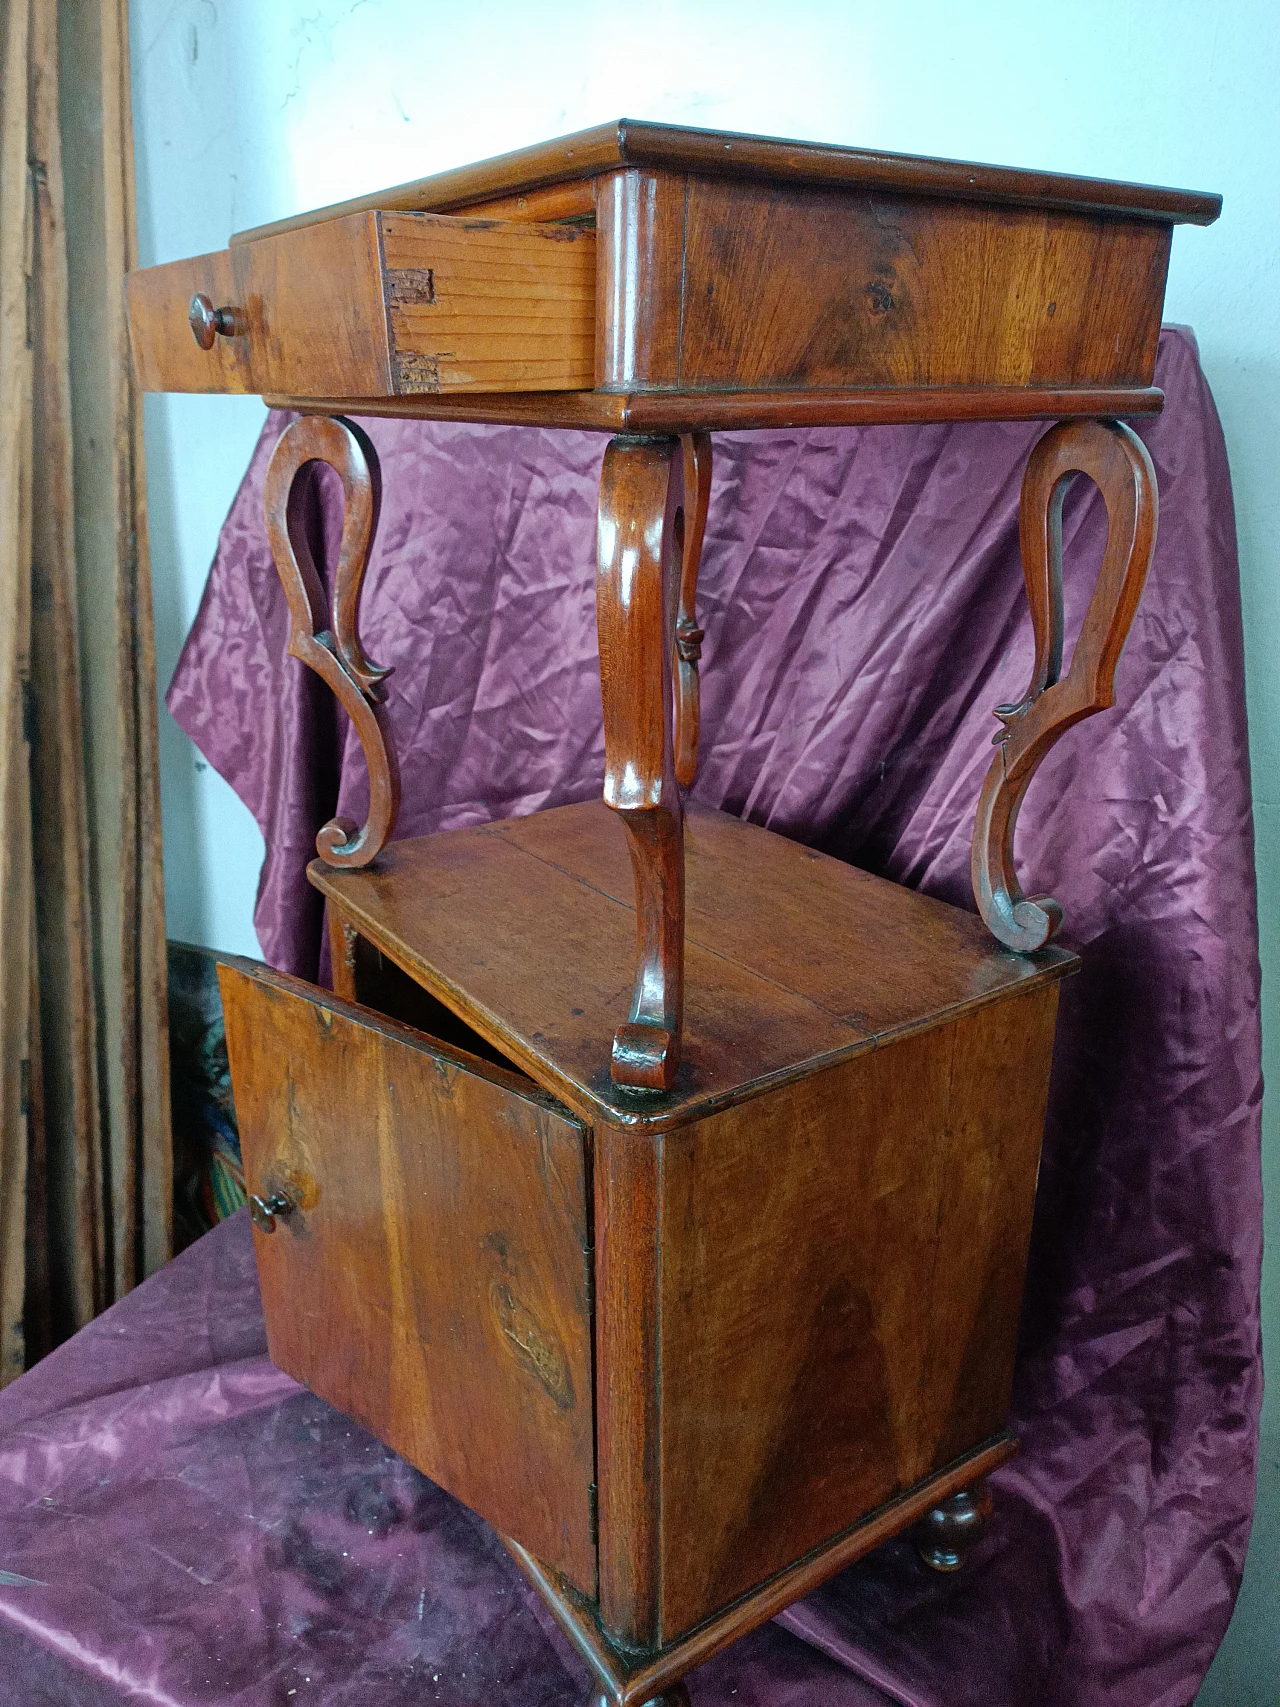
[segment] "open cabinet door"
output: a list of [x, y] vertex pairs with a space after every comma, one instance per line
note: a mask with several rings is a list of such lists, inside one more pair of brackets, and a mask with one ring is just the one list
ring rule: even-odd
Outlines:
[[249, 1192], [280, 1212], [256, 1211], [255, 1247], [272, 1359], [587, 1594], [596, 1592], [596, 1554], [592, 1531], [594, 1451], [586, 1131], [566, 1110], [523, 1076], [486, 1063], [300, 981], [246, 961], [220, 967], [228, 1049]]

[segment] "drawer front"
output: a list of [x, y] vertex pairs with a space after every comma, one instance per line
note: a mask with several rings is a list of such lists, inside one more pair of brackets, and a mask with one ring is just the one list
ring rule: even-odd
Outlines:
[[596, 1590], [592, 1497], [594, 1446], [585, 1133], [574, 1120], [530, 1083], [291, 978], [245, 962], [220, 968], [228, 1048], [249, 1191], [265, 1199], [280, 1192], [293, 1204], [255, 1244], [271, 1357], [280, 1367], [357, 1421], [588, 1595]]
[[[463, 392], [514, 392], [590, 388], [594, 375], [595, 232], [567, 226], [369, 211], [234, 246], [231, 250], [130, 273], [127, 283], [132, 345], [143, 390], [257, 393], [342, 400]], [[188, 320], [191, 298], [198, 291], [229, 312], [227, 332], [217, 334], [209, 351], [199, 347]]]

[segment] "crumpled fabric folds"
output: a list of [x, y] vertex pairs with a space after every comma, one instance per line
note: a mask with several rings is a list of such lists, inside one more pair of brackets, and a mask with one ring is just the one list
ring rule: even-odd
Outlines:
[[[1191, 1701], [1230, 1616], [1249, 1536], [1261, 1391], [1258, 1308], [1261, 1241], [1259, 980], [1241, 626], [1231, 494], [1222, 435], [1190, 334], [1166, 328], [1157, 370], [1166, 412], [1139, 425], [1161, 484], [1159, 536], [1148, 587], [1118, 673], [1116, 708], [1068, 733], [1035, 778], [1022, 813], [1017, 852], [1028, 890], [1058, 896], [1084, 971], [1064, 985], [1011, 1422], [1023, 1449], [996, 1477], [997, 1517], [965, 1570], [938, 1578], [899, 1540], [854, 1567], [689, 1678], [695, 1707], [1170, 1707]], [[0, 1396], [0, 1679], [5, 1702], [303, 1705], [546, 1707], [588, 1699], [588, 1678], [485, 1524], [268, 1363], [246, 1217], [220, 1227]], [[1031, 637], [1016, 543], [1020, 477], [1039, 423], [719, 434], [699, 600], [705, 642], [699, 798], [904, 883], [969, 907], [968, 842], [999, 703], [1018, 700], [1031, 674]], [[605, 440], [592, 434], [369, 420], [384, 477], [381, 525], [365, 588], [361, 634], [370, 657], [394, 666], [388, 708], [405, 786], [399, 834], [420, 834], [593, 796], [604, 772], [593, 597], [595, 492]], [[273, 415], [246, 475], [168, 698], [173, 714], [255, 814], [268, 843], [255, 920], [269, 961], [310, 978], [321, 974], [321, 910], [303, 875], [317, 828], [336, 811], [362, 821], [368, 786], [357, 742], [321, 686], [285, 654], [288, 616], [266, 545], [260, 502], [266, 461], [287, 416]], [[1068, 636], [1078, 632], [1106, 531], [1099, 494], [1077, 480], [1063, 522]], [[339, 494], [316, 473], [309, 525], [333, 562]]]

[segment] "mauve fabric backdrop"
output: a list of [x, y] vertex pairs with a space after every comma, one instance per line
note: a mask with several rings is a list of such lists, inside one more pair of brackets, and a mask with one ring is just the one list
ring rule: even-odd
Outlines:
[[[1258, 965], [1239, 601], [1230, 485], [1219, 424], [1188, 333], [1166, 329], [1157, 370], [1167, 411], [1141, 427], [1160, 479], [1162, 521], [1151, 578], [1119, 671], [1117, 709], [1070, 732], [1039, 772], [1022, 815], [1018, 854], [1030, 890], [1058, 895], [1085, 970], [1064, 987], [1012, 1418], [1023, 1454], [997, 1475], [997, 1519], [966, 1570], [948, 1579], [926, 1572], [905, 1540], [892, 1543], [690, 1678], [695, 1707], [1016, 1707], [1153, 1707], [1190, 1702], [1229, 1618], [1248, 1540], [1261, 1390]], [[268, 1364], [245, 1219], [237, 1216], [0, 1396], [0, 1571], [0, 1640], [33, 1702], [294, 1703], [540, 1707], [586, 1699], [586, 1678], [484, 1525]], [[972, 813], [996, 726], [990, 709], [1025, 690], [1032, 652], [1017, 552], [1017, 489], [1037, 424], [720, 434], [699, 603], [705, 646], [700, 798], [965, 906]], [[389, 707], [405, 780], [401, 833], [416, 834], [592, 796], [603, 774], [592, 589], [595, 488], [604, 440], [570, 433], [368, 421], [385, 474], [381, 528], [366, 587], [362, 631], [371, 656], [395, 664]], [[312, 677], [283, 656], [288, 625], [260, 516], [264, 466], [285, 417], [272, 417], [237, 499], [168, 700], [175, 715], [256, 814], [269, 848], [255, 918], [273, 964], [316, 975], [321, 917], [303, 874], [316, 828], [335, 808], [361, 819], [367, 783], [359, 754]], [[1068, 634], [1077, 631], [1101, 552], [1104, 512], [1083, 480], [1068, 497], [1064, 525]], [[315, 513], [332, 552], [338, 508], [325, 491]]]

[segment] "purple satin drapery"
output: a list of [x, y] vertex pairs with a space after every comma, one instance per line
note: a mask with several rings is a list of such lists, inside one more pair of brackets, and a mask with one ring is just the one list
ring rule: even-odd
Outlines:
[[[696, 1707], [827, 1707], [895, 1701], [910, 1707], [1163, 1707], [1190, 1701], [1228, 1620], [1248, 1540], [1261, 1390], [1258, 967], [1240, 616], [1230, 485], [1220, 429], [1189, 333], [1165, 329], [1157, 372], [1167, 410], [1140, 427], [1161, 484], [1160, 530], [1152, 572], [1119, 673], [1116, 709], [1072, 731], [1045, 762], [1023, 810], [1018, 851], [1028, 890], [1058, 896], [1085, 970], [1064, 986], [1012, 1419], [1024, 1452], [998, 1475], [996, 1521], [969, 1567], [950, 1579], [926, 1573], [905, 1541], [891, 1544], [689, 1679]], [[544, 1707], [586, 1698], [586, 1679], [484, 1526], [267, 1363], [244, 1217], [215, 1232], [0, 1397], [0, 1573], [0, 1640], [38, 1701], [119, 1701], [206, 1702]], [[972, 813], [995, 727], [992, 706], [1019, 698], [1030, 675], [1031, 639], [1016, 548], [1018, 483], [1038, 424], [720, 434], [699, 601], [705, 643], [700, 798], [965, 906]], [[595, 489], [604, 440], [596, 435], [371, 420], [384, 471], [383, 511], [361, 618], [367, 653], [395, 667], [388, 704], [405, 786], [400, 834], [416, 834], [593, 796], [604, 770], [592, 589]], [[362, 819], [368, 788], [355, 739], [302, 666], [283, 658], [288, 622], [260, 519], [264, 467], [285, 417], [271, 418], [237, 499], [168, 699], [175, 716], [256, 814], [268, 844], [255, 921], [268, 960], [310, 977], [320, 968], [321, 914], [303, 876], [317, 826], [335, 810]], [[1064, 515], [1067, 633], [1077, 632], [1101, 552], [1105, 518], [1096, 492], [1077, 481]], [[318, 478], [312, 525], [333, 554], [337, 494]]]

